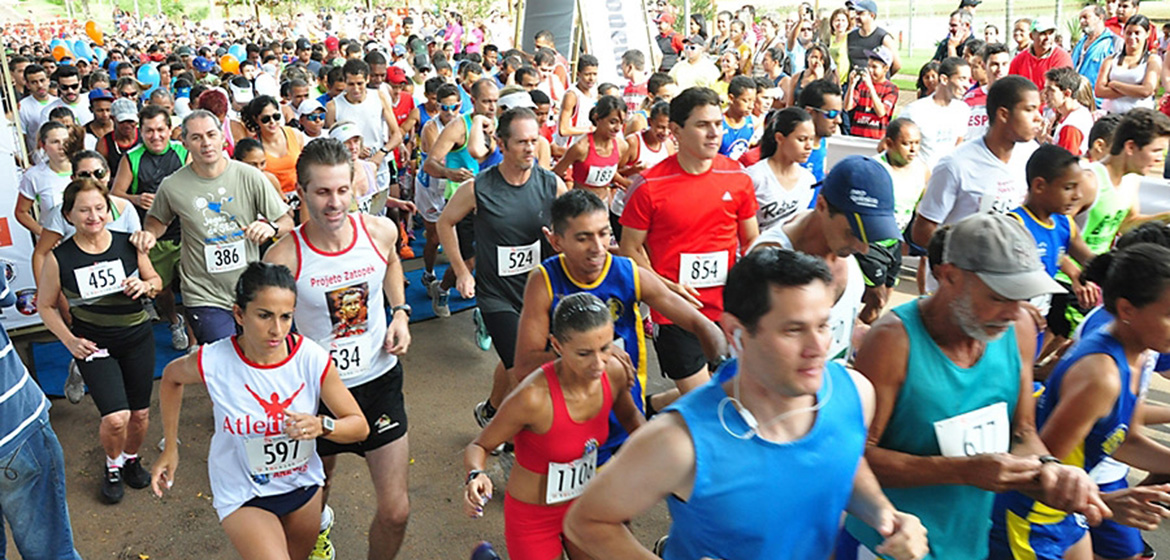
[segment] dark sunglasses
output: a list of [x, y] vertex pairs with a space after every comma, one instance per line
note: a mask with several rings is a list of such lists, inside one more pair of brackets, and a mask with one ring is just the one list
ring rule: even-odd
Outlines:
[[325, 118], [325, 113], [315, 114], [304, 115], [303, 117], [309, 121], [314, 122], [319, 121], [323, 121]]
[[262, 124], [268, 124], [273, 121], [280, 122], [282, 117], [280, 113], [273, 113], [275, 114], [263, 115], [258, 117], [259, 122]]
[[121, 91], [123, 92], [119, 92], [119, 95], [124, 98], [133, 98], [137, 96], [137, 92], [135, 91]]
[[459, 109], [460, 108], [460, 104], [456, 103], [458, 104], [444, 105], [440, 105], [440, 109], [444, 111], [455, 111]]
[[58, 84], [58, 90], [70, 91], [75, 90], [80, 90], [81, 86], [80, 82], [73, 84], [69, 85], [63, 84]]
[[77, 177], [83, 179], [94, 179], [101, 180], [106, 177], [108, 172], [104, 169], [98, 169], [92, 172], [86, 171], [81, 171], [76, 173]]
[[842, 111], [836, 110], [828, 110], [828, 111], [818, 108], [812, 107], [807, 108], [819, 113], [829, 119], [835, 119], [841, 115]]

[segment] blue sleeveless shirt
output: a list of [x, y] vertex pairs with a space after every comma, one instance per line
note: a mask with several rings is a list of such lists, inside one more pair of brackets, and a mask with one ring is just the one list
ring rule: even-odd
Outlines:
[[[539, 267], [543, 271], [551, 301], [550, 312], [550, 323], [557, 304], [566, 296], [582, 292], [591, 293], [607, 304], [614, 323], [615, 336], [629, 355], [637, 373], [634, 385], [631, 389], [633, 400], [641, 411], [644, 406], [644, 388], [646, 384], [646, 348], [639, 306], [640, 300], [640, 284], [637, 265], [629, 258], [607, 254], [607, 261], [599, 278], [591, 284], [585, 284], [574, 279], [567, 270], [563, 255], [557, 255], [544, 260]], [[609, 438], [599, 450], [599, 464], [606, 462], [629, 435], [611, 412]]]
[[823, 403], [809, 432], [799, 439], [788, 443], [774, 443], [756, 436], [741, 440], [727, 432], [748, 433], [748, 427], [732, 403], [723, 407], [722, 423], [719, 414], [720, 404], [728, 395], [721, 383], [737, 374], [737, 362], [726, 362], [716, 378], [681, 398], [665, 410], [680, 414], [689, 431], [695, 452], [695, 477], [691, 496], [685, 502], [672, 495], [666, 500], [673, 520], [664, 556], [666, 560], [696, 560], [702, 557], [736, 559], [801, 560], [828, 558], [832, 553], [842, 514], [851, 495], [855, 473], [864, 452], [866, 431], [860, 398], [850, 374], [838, 363], [826, 363], [824, 371], [825, 380], [817, 394], [817, 403]]

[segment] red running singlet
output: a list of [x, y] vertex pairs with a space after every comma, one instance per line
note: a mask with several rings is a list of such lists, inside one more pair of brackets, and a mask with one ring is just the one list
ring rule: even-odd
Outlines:
[[588, 134], [589, 147], [585, 160], [573, 163], [572, 176], [575, 187], [604, 188], [610, 186], [616, 173], [621, 154], [618, 148], [618, 140], [614, 137], [610, 155], [604, 157], [597, 154], [596, 147], [594, 143], [594, 134]]
[[609, 419], [613, 401], [607, 374], [602, 373], [603, 401], [600, 411], [593, 417], [583, 422], [576, 422], [570, 416], [553, 362], [543, 364], [542, 369], [547, 381], [553, 406], [553, 422], [547, 433], [539, 434], [524, 429], [514, 436], [516, 462], [528, 470], [538, 474], [547, 474], [549, 462], [568, 463], [581, 458], [588, 442], [593, 439], [595, 447], [606, 441], [609, 433]]

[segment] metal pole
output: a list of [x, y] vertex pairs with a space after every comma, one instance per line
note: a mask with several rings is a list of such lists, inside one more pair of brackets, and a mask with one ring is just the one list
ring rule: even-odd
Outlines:
[[3, 78], [3, 84], [6, 95], [11, 102], [13, 110], [13, 121], [17, 132], [16, 139], [19, 146], [20, 162], [22, 167], [27, 168], [30, 162], [24, 133], [19, 113], [19, 101], [16, 97], [14, 86], [14, 81], [12, 77], [5, 49], [0, 48], [0, 74]]
[[913, 54], [913, 34], [914, 22], [915, 0], [909, 0], [908, 5], [907, 23], [906, 44], [906, 52], [908, 56]]
[[682, 28], [682, 32], [684, 37], [689, 37], [689, 25], [691, 17], [691, 4], [690, 0], [684, 0], [684, 20]]
[[1010, 43], [1012, 35], [1012, 29], [1013, 0], [1005, 0], [1005, 17], [1004, 30], [1005, 38], [1004, 43], [1008, 45], [1010, 49], [1014, 47]]
[[1071, 37], [1065, 37], [1066, 31], [1062, 21], [1062, 16], [1063, 0], [1056, 0], [1055, 7], [1055, 23], [1057, 27], [1057, 35], [1062, 37], [1068, 40], [1071, 46]]

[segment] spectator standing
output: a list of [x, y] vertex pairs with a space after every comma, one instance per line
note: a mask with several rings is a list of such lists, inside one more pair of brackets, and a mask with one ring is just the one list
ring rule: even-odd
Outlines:
[[970, 89], [971, 75], [971, 68], [964, 59], [956, 57], [946, 57], [940, 65], [939, 83], [933, 95], [912, 102], [902, 112], [900, 116], [914, 121], [921, 133], [921, 158], [928, 168], [933, 168], [940, 158], [948, 154], [962, 141], [967, 129], [970, 107], [962, 101], [962, 95]]
[[889, 65], [889, 72], [894, 75], [900, 70], [901, 64], [896, 53], [896, 42], [894, 36], [882, 28], [877, 26], [876, 20], [877, 14], [877, 6], [875, 0], [855, 0], [849, 3], [849, 7], [857, 12], [858, 27], [847, 34], [848, 57], [851, 65], [850, 71], [866, 67], [868, 63], [868, 56], [867, 52], [875, 49], [879, 46], [885, 46], [894, 57]]
[[1027, 18], [1021, 18], [1014, 23], [1011, 32], [1011, 36], [1012, 40], [1015, 44], [1011, 48], [1010, 53], [1013, 57], [1031, 48], [1032, 41], [1030, 32], [1033, 21]]
[[660, 71], [669, 72], [679, 60], [679, 56], [684, 49], [683, 38], [672, 28], [676, 20], [674, 14], [664, 11], [654, 20], [658, 27], [659, 33], [654, 39], [662, 55], [662, 61], [660, 65]]
[[845, 110], [850, 112], [852, 123], [851, 135], [877, 139], [882, 138], [898, 99], [898, 87], [885, 76], [893, 60], [893, 54], [882, 45], [876, 49], [865, 54], [869, 57], [868, 69], [857, 69], [851, 78], [845, 96]]
[[1141, 14], [1130, 17], [1125, 26], [1124, 46], [1120, 48], [1116, 56], [1108, 58], [1103, 62], [1097, 78], [1094, 94], [1103, 99], [1102, 109], [1110, 113], [1122, 114], [1135, 107], [1154, 108], [1153, 96], [1158, 86], [1158, 80], [1161, 73], [1161, 60], [1155, 56], [1150, 56], [1149, 50], [1145, 48], [1146, 40], [1153, 28], [1148, 18]]
[[944, 58], [962, 56], [967, 43], [975, 39], [972, 33], [973, 16], [971, 11], [961, 8], [950, 14], [948, 35], [939, 43], [932, 60], [941, 62]]
[[1073, 66], [1071, 56], [1056, 44], [1055, 36], [1057, 28], [1055, 22], [1049, 18], [1037, 18], [1032, 22], [1031, 31], [1031, 47], [1016, 55], [1009, 68], [1009, 73], [1022, 76], [1032, 81], [1039, 89], [1044, 87], [1044, 74], [1051, 69], [1064, 66]]
[[720, 73], [714, 62], [704, 53], [706, 44], [700, 36], [693, 36], [687, 39], [683, 52], [685, 56], [670, 68], [669, 73], [676, 83], [680, 91], [693, 87], [712, 87], [719, 78]]
[[1094, 3], [1082, 9], [1079, 16], [1082, 37], [1073, 49], [1072, 56], [1073, 65], [1077, 72], [1091, 82], [1096, 82], [1100, 69], [1105, 59], [1115, 52], [1116, 37], [1105, 25], [1105, 7]]

